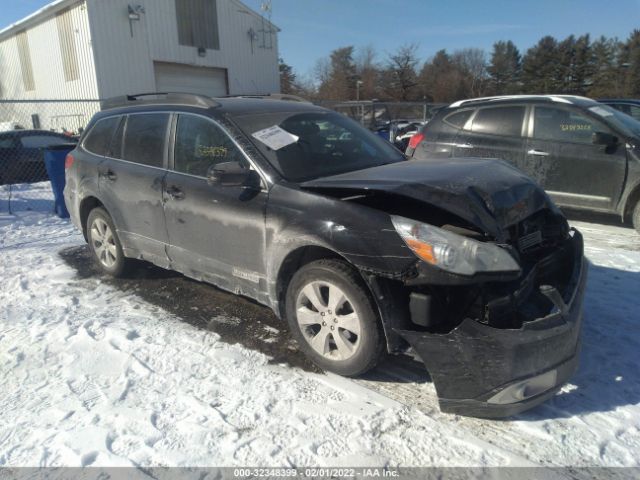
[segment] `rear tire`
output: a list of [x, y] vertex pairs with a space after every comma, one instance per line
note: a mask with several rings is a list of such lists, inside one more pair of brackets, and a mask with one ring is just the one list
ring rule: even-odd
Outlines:
[[385, 354], [385, 339], [374, 304], [364, 283], [356, 271], [342, 260], [318, 260], [304, 266], [294, 274], [287, 290], [286, 299], [286, 315], [292, 334], [305, 354], [322, 369], [346, 376], [355, 376], [360, 375], [373, 368]]
[[115, 226], [110, 216], [105, 209], [101, 207], [97, 207], [92, 210], [88, 216], [86, 228], [89, 247], [92, 253], [95, 262], [102, 271], [112, 276], [117, 277], [122, 276], [127, 270], [130, 265], [130, 260], [125, 257], [122, 248]]
[[640, 233], [640, 200], [635, 206], [633, 210], [632, 217], [632, 223], [636, 231], [636, 232]]

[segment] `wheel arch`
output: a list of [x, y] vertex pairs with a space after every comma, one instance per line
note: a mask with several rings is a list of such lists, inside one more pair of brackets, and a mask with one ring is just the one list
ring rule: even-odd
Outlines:
[[285, 318], [285, 295], [293, 274], [305, 265], [314, 261], [324, 259], [338, 259], [344, 261], [355, 268], [347, 259], [333, 250], [328, 248], [315, 245], [299, 246], [286, 255], [280, 265], [276, 278], [276, 284], [277, 312], [280, 318]]
[[623, 209], [622, 207], [621, 212], [622, 222], [630, 220], [633, 213], [633, 210], [640, 200], [640, 183], [636, 184], [624, 198]]
[[99, 207], [105, 208], [103, 202], [94, 195], [90, 195], [82, 199], [79, 208], [79, 218], [82, 230], [83, 235], [86, 241], [88, 240], [87, 231], [87, 220], [91, 211], [96, 208]]
[[324, 259], [336, 259], [344, 262], [355, 270], [365, 286], [380, 320], [388, 352], [392, 353], [400, 351], [406, 344], [393, 329], [396, 323], [400, 324], [401, 320], [405, 316], [402, 307], [389, 299], [394, 298], [397, 292], [389, 279], [383, 278], [364, 272], [343, 255], [329, 248], [316, 245], [299, 246], [289, 252], [281, 263], [276, 277], [275, 288], [277, 303], [275, 310], [277, 315], [282, 319], [286, 319], [286, 293], [293, 274], [305, 265], [314, 261]]

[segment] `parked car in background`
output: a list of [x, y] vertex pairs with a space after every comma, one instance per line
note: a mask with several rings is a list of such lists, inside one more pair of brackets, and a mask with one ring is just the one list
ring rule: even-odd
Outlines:
[[77, 148], [67, 158], [65, 198], [73, 222], [83, 234], [100, 269], [116, 277], [126, 270], [132, 258], [145, 260], [264, 303], [287, 322], [302, 351], [321, 368], [344, 375], [359, 375], [373, 368], [385, 353], [402, 353], [411, 345], [427, 366], [445, 411], [488, 417], [512, 415], [540, 403], [554, 394], [573, 372], [578, 362], [581, 307], [586, 275], [582, 238], [535, 183], [515, 168], [496, 160], [412, 162], [386, 141], [345, 116], [308, 103], [249, 98], [211, 98], [189, 95], [160, 95], [111, 100], [91, 121]]
[[50, 146], [57, 145], [76, 143], [75, 139], [63, 134], [42, 130], [13, 130], [0, 133], [0, 185], [20, 183], [32, 183], [49, 180], [44, 162], [43, 148]]
[[599, 102], [610, 106], [618, 110], [631, 116], [636, 120], [640, 121], [640, 100], [636, 99], [598, 99]]
[[519, 168], [537, 181], [559, 206], [618, 214], [624, 220], [631, 219], [636, 229], [640, 232], [640, 122], [614, 108], [583, 97], [555, 95], [539, 96], [514, 96], [473, 99], [456, 102], [441, 111], [417, 134], [411, 140], [406, 153], [412, 158], [423, 160], [440, 160], [444, 158], [478, 157], [502, 159]]

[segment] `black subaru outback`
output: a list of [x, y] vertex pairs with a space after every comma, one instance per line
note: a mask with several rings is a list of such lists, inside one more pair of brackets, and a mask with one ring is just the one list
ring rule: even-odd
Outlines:
[[272, 308], [289, 326], [301, 349], [320, 367], [344, 375], [358, 375], [372, 368], [385, 353], [404, 353], [410, 346], [422, 358], [433, 379], [443, 411], [490, 417], [512, 415], [550, 398], [574, 371], [578, 357], [582, 299], [586, 274], [582, 239], [545, 194], [529, 177], [504, 162], [483, 159], [434, 162], [409, 161], [387, 142], [342, 115], [307, 103], [255, 98], [209, 98], [191, 95], [155, 95], [110, 100], [90, 123], [77, 148], [67, 158], [65, 198], [74, 223], [81, 229], [99, 266], [110, 275], [122, 275], [133, 259], [141, 259], [251, 298]]

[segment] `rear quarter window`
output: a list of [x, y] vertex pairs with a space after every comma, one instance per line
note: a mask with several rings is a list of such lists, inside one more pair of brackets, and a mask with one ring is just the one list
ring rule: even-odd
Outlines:
[[121, 117], [109, 117], [96, 122], [87, 135], [83, 144], [84, 148], [91, 153], [102, 156], [109, 156], [109, 149], [113, 135], [120, 121]]
[[164, 160], [166, 148], [166, 137], [168, 128], [169, 114], [161, 113], [150, 113], [148, 114], [136, 114], [128, 116], [124, 134], [124, 142], [122, 152], [122, 156], [125, 160], [145, 165], [157, 167], [162, 167]]
[[482, 133], [495, 135], [516, 136], [521, 135], [525, 110], [525, 106], [507, 106], [503, 107], [481, 108], [473, 119], [471, 130], [476, 133]]
[[463, 128], [470, 116], [473, 110], [466, 110], [454, 112], [446, 116], [443, 120], [446, 123], [454, 127], [459, 128]]

